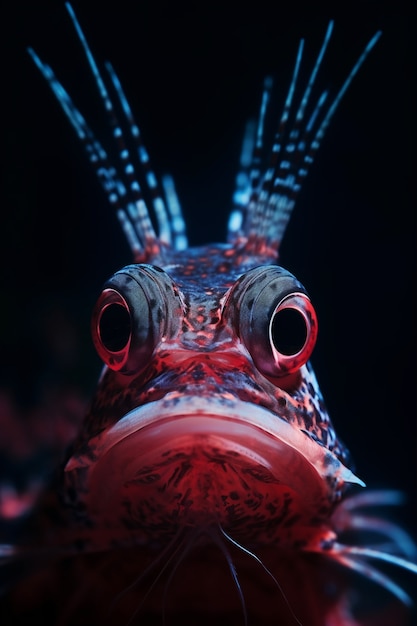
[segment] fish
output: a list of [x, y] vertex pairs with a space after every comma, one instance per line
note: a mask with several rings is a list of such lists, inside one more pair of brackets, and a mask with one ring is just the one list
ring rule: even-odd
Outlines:
[[[107, 65], [110, 89], [105, 84], [70, 5], [66, 5], [90, 65], [117, 144], [120, 165], [118, 171], [53, 72], [32, 50], [30, 54], [52, 89], [83, 145], [130, 245], [134, 262], [115, 273], [105, 284], [92, 313], [92, 337], [105, 366], [92, 405], [66, 459], [57, 490], [46, 495], [32, 546], [1, 546], [7, 565], [21, 558], [48, 563], [46, 580], [39, 580], [47, 589], [58, 573], [61, 579], [55, 603], [37, 605], [37, 584], [18, 587], [17, 600], [26, 599], [52, 623], [95, 623], [166, 623], [288, 624], [398, 624], [410, 600], [405, 590], [373, 562], [416, 573], [414, 545], [403, 529], [374, 514], [374, 509], [399, 503], [399, 494], [389, 491], [359, 493], [366, 485], [353, 471], [348, 451], [333, 429], [310, 359], [317, 336], [317, 316], [304, 286], [288, 270], [277, 264], [279, 248], [298, 193], [337, 106], [380, 34], [372, 39], [329, 105], [326, 91], [309, 107], [312, 91], [334, 25], [330, 26], [300, 101], [294, 102], [304, 43], [297, 50], [295, 68], [276, 134], [264, 160], [265, 126], [272, 89], [271, 79], [265, 81], [258, 122], [248, 125], [243, 144], [240, 172], [230, 219], [228, 243], [188, 248], [185, 224], [170, 177], [159, 187], [140, 133], [114, 69]], [[369, 616], [358, 591], [366, 582], [378, 598]], [[380, 596], [394, 599], [394, 609], [381, 609]], [[66, 589], [70, 570], [73, 589]]]

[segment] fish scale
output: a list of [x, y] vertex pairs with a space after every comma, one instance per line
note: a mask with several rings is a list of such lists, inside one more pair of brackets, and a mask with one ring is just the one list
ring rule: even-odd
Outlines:
[[[361, 500], [348, 492], [352, 486], [365, 486], [349, 466], [349, 454], [335, 432], [309, 360], [317, 337], [317, 317], [304, 286], [289, 272], [277, 264], [279, 248], [297, 196], [338, 104], [380, 34], [372, 38], [328, 108], [326, 91], [309, 103], [334, 24], [330, 24], [309, 80], [297, 107], [294, 97], [304, 44], [299, 45], [293, 76], [269, 157], [263, 159], [264, 127], [272, 81], [266, 80], [258, 122], [246, 132], [241, 160], [240, 187], [229, 223], [228, 243], [188, 249], [183, 218], [170, 179], [160, 188], [129, 106], [113, 68], [107, 64], [108, 77], [118, 103], [115, 107], [72, 9], [67, 5], [104, 105], [116, 144], [121, 167], [116, 168], [51, 69], [31, 50], [32, 57], [46, 79], [82, 143], [130, 244], [134, 262], [114, 274], [105, 284], [93, 312], [92, 329], [94, 343], [105, 366], [88, 413], [59, 478], [59, 490], [68, 506], [61, 526], [51, 517], [41, 537], [46, 552], [74, 556], [74, 571], [99, 580], [101, 566], [89, 568], [85, 556], [102, 551], [120, 564], [122, 589], [116, 597], [117, 619], [157, 624], [161, 609], [147, 598], [167, 573], [162, 598], [165, 607], [167, 590], [178, 579], [177, 570], [183, 565], [186, 573], [181, 590], [177, 584], [169, 618], [182, 623], [212, 615], [232, 623], [268, 624], [271, 620], [252, 598], [267, 602], [272, 620], [294, 624], [361, 625], [369, 622], [355, 613], [352, 571], [407, 605], [410, 599], [400, 585], [368, 562], [374, 558], [415, 573], [412, 542], [397, 528], [370, 514], [374, 505], [395, 504], [396, 495], [370, 492]], [[201, 550], [206, 563], [215, 547], [235, 585], [234, 603], [225, 595], [201, 594], [192, 578], [199, 569], [194, 552]], [[76, 623], [87, 607], [97, 621], [108, 620], [96, 598], [78, 598], [75, 590], [62, 623]], [[344, 538], [367, 508], [368, 531], [391, 544], [387, 552], [357, 536], [354, 544]], [[304, 608], [297, 602], [294, 582], [299, 576], [307, 600]], [[255, 566], [266, 574], [269, 582], [249, 585]], [[127, 140], [118, 118], [120, 108], [131, 135]], [[211, 571], [222, 580], [224, 569], [216, 560]], [[31, 548], [16, 546], [14, 555], [18, 558]], [[135, 560], [127, 559], [126, 544], [135, 552]], [[107, 590], [105, 578], [96, 587]], [[312, 578], [320, 571], [320, 585]], [[129, 145], [139, 152], [136, 160]]]

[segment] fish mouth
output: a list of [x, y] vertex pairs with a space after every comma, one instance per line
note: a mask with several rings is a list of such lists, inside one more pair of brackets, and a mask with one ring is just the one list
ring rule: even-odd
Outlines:
[[253, 538], [269, 541], [285, 528], [304, 528], [316, 525], [321, 514], [326, 519], [334, 501], [345, 483], [363, 484], [335, 455], [296, 427], [262, 407], [228, 397], [204, 398], [170, 393], [162, 400], [143, 405], [129, 412], [115, 424], [90, 440], [87, 450], [70, 458], [65, 469], [67, 479], [74, 484], [74, 479], [84, 482], [79, 487], [84, 507], [90, 518], [108, 526], [136, 528], [148, 536], [172, 535], [181, 526], [208, 527], [216, 523], [237, 533], [240, 529]]

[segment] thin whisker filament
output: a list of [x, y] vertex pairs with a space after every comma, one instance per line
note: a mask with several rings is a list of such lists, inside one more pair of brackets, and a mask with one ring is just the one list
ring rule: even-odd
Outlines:
[[[235, 566], [231, 555], [229, 551], [217, 533], [213, 531], [210, 536], [213, 538], [216, 544], [219, 548], [225, 557], [237, 591], [240, 601], [242, 609], [244, 624], [244, 626], [247, 626], [248, 622], [248, 617], [246, 605], [244, 596], [242, 588], [239, 581], [237, 571]], [[218, 526], [223, 535], [224, 533], [220, 525]]]
[[274, 582], [286, 604], [291, 614], [298, 626], [303, 626], [302, 624], [295, 614], [281, 586], [275, 577], [258, 556], [243, 546], [235, 540], [219, 526], [220, 531], [225, 538], [233, 545], [244, 553], [249, 556], [257, 562]]

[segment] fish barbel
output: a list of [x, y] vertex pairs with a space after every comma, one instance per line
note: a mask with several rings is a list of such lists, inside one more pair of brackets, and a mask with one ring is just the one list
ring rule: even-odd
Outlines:
[[[281, 243], [297, 197], [337, 107], [381, 33], [371, 39], [336, 95], [316, 94], [316, 79], [334, 27], [331, 22], [305, 87], [299, 88], [304, 42], [299, 45], [291, 81], [272, 142], [265, 135], [273, 85], [270, 78], [265, 79], [258, 119], [246, 127], [233, 207], [229, 219], [227, 243], [189, 247], [185, 223], [171, 177], [158, 183], [139, 129], [114, 69], [108, 63], [104, 80], [70, 4], [66, 5], [96, 83], [116, 147], [115, 160], [98, 140], [51, 68], [31, 49], [30, 54], [49, 85], [80, 140], [129, 243], [133, 260], [106, 281], [94, 307], [91, 326], [94, 346], [105, 364], [88, 412], [53, 488], [45, 497], [24, 545], [1, 547], [7, 567], [17, 561], [40, 562], [48, 567], [12, 592], [16, 624], [27, 618], [25, 603], [48, 623], [171, 624], [302, 624], [306, 626], [361, 626], [406, 623], [411, 597], [384, 566], [417, 574], [414, 543], [401, 528], [374, 511], [400, 502], [397, 492], [363, 490], [365, 483], [352, 470], [349, 452], [335, 433], [310, 361], [318, 333], [317, 313], [304, 286], [290, 271], [277, 264]], [[385, 608], [368, 607], [358, 590], [364, 584]], [[42, 600], [36, 589], [53, 585], [54, 602]]]

